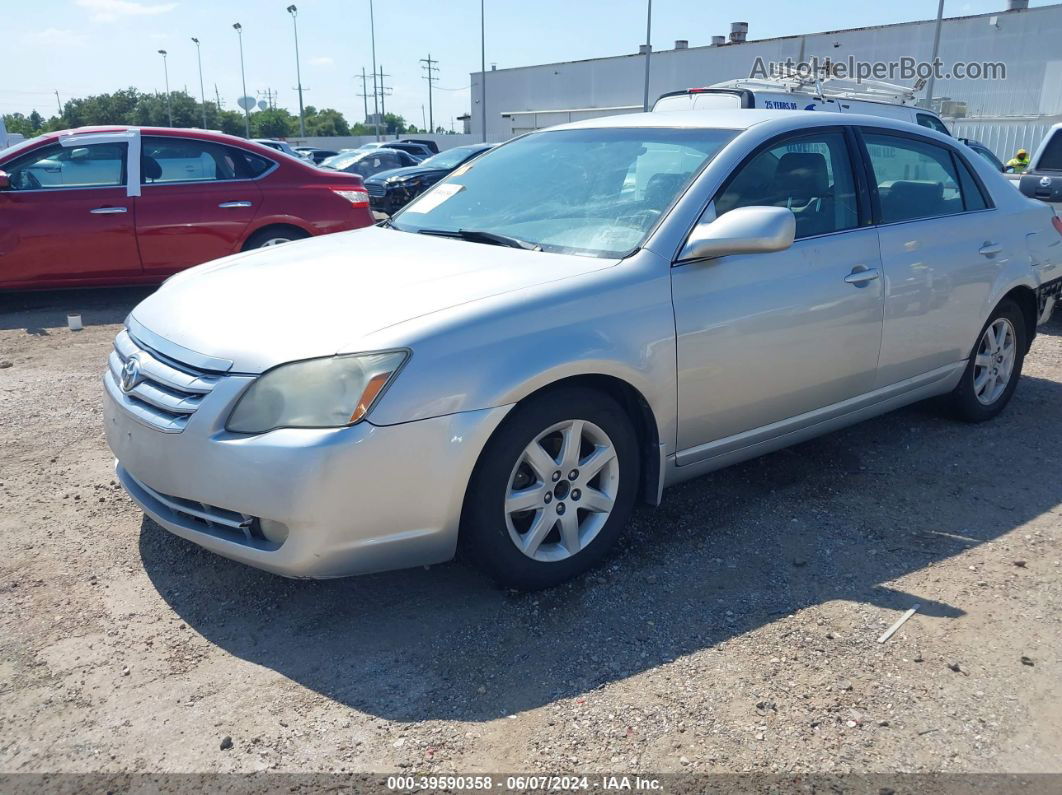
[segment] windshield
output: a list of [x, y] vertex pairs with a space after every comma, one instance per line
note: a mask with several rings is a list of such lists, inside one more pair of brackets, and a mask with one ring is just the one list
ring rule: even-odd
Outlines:
[[543, 131], [520, 138], [496, 149], [455, 172], [394, 216], [391, 224], [402, 231], [458, 235], [472, 231], [514, 238], [542, 250], [614, 258], [624, 256], [640, 246], [648, 232], [706, 163], [737, 134], [733, 130], [710, 129], [652, 128], [610, 128]]
[[451, 169], [456, 167], [480, 150], [474, 147], [457, 147], [432, 156], [422, 161], [420, 165], [428, 168], [447, 169]]

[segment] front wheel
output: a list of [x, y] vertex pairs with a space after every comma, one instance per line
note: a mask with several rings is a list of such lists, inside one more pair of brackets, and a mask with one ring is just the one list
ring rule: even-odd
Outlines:
[[515, 408], [489, 442], [476, 467], [466, 497], [461, 534], [462, 548], [500, 584], [531, 591], [556, 585], [598, 564], [617, 540], [629, 518], [637, 491], [639, 475], [637, 437], [624, 410], [609, 396], [584, 388], [564, 388], [535, 398]]
[[982, 422], [993, 418], [1003, 410], [1011, 398], [1021, 374], [1027, 343], [1025, 321], [1022, 311], [1013, 301], [1005, 300], [999, 304], [983, 328], [959, 384], [952, 394], [952, 403], [956, 413], [960, 418], [970, 422]]

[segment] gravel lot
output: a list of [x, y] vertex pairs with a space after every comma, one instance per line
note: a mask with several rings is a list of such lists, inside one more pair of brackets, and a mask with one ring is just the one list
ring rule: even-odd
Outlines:
[[[0, 771], [367, 771], [376, 772], [977, 771], [1062, 772], [1062, 478], [1062, 323], [1055, 321], [1038, 337], [1012, 405], [999, 420], [979, 427], [954, 423], [932, 404], [912, 408], [671, 489], [661, 510], [639, 509], [624, 546], [598, 573], [552, 591], [525, 596], [498, 590], [463, 563], [326, 583], [283, 580], [224, 560], [168, 534], [142, 515], [117, 487], [101, 427], [101, 372], [118, 323], [146, 291], [114, 290], [0, 297], [0, 705]], [[885, 645], [875, 639], [916, 602], [920, 611]], [[64, 327], [67, 308], [82, 311], [87, 328], [74, 334]]]

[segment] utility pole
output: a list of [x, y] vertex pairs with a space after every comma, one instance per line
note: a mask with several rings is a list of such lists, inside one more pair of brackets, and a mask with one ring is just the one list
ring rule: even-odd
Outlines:
[[437, 74], [439, 70], [437, 65], [439, 61], [433, 60], [429, 52], [427, 59], [420, 59], [421, 63], [426, 65], [421, 67], [425, 72], [424, 78], [428, 83], [428, 108], [429, 132], [434, 132], [432, 97], [432, 91], [433, 83], [438, 80]]
[[[233, 24], [233, 28], [238, 32], [239, 44], [242, 88], [243, 94], [241, 98], [241, 107], [246, 97], [246, 85], [244, 65], [244, 59], [242, 43], [242, 25], [238, 22]], [[245, 133], [247, 138], [250, 139], [250, 132], [249, 117], [250, 109], [244, 106], [245, 116]]]
[[162, 57], [164, 65], [165, 84], [166, 92], [166, 103], [169, 127], [173, 128], [173, 123], [171, 103], [171, 99], [168, 81], [167, 50], [161, 49], [157, 51]]
[[380, 119], [380, 112], [376, 80], [376, 70], [375, 34], [373, 5], [373, 1], [369, 0], [370, 18], [371, 50], [373, 71], [375, 128], [377, 141], [380, 139], [379, 123]]
[[651, 44], [651, 20], [652, 16], [651, 7], [651, 0], [647, 0], [647, 27], [645, 49], [645, 70], [644, 85], [643, 112], [649, 112], [650, 65], [652, 47]]
[[363, 66], [361, 71], [362, 93], [357, 95], [363, 97], [364, 115], [364, 121], [368, 121], [367, 99], [369, 95], [367, 91], [367, 78], [365, 70]]
[[61, 117], [63, 113], [62, 102], [61, 104], [60, 96], [58, 90], [56, 90], [55, 93], [57, 101], [58, 115]]
[[218, 112], [220, 113], [222, 109], [222, 103], [218, 87], [215, 82], [215, 87], [216, 103]]
[[481, 0], [481, 114], [482, 136], [482, 142], [486, 142], [487, 138], [486, 119], [486, 96], [485, 41], [485, 0]]
[[426, 120], [424, 107], [423, 102], [421, 107], [422, 113], [422, 126], [423, 126], [426, 131], [427, 129], [427, 122]]
[[297, 7], [293, 4], [288, 6], [286, 10], [290, 13], [293, 21], [295, 44], [297, 75], [297, 86], [299, 102], [299, 125], [300, 137], [305, 137], [303, 96], [303, 88], [301, 84], [301, 71], [299, 53], [297, 27]]
[[200, 43], [197, 37], [190, 37], [197, 49], [197, 56], [201, 94], [202, 115], [203, 129], [207, 129], [207, 119], [205, 103], [205, 94], [202, 68]]
[[[379, 72], [379, 89], [380, 111], [380, 119], [383, 120], [383, 117], [386, 116], [385, 101], [385, 97], [389, 91], [392, 91], [392, 87], [386, 86], [384, 84], [384, 78], [391, 76], [384, 73], [382, 65], [380, 65]], [[384, 131], [387, 132], [386, 123], [384, 121]]]
[[934, 34], [933, 47], [931, 59], [933, 69], [928, 78], [926, 86], [926, 107], [932, 109], [932, 105], [935, 77], [935, 63], [938, 57], [944, 4], [944, 0], [939, 0]]

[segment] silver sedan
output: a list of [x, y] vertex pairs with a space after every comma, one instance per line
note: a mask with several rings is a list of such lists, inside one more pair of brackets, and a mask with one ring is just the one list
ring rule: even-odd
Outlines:
[[1046, 206], [1023, 197], [969, 149], [934, 131], [876, 117], [752, 110], [640, 114], [592, 120], [524, 135], [461, 167], [383, 225], [228, 257], [179, 274], [135, 308], [116, 341], [105, 378], [105, 426], [121, 482], [146, 513], [170, 531], [225, 556], [286, 576], [329, 577], [447, 561], [461, 547], [500, 582], [525, 589], [554, 585], [601, 561], [620, 535], [636, 501], [659, 504], [665, 486], [933, 396], [947, 395], [958, 417], [975, 422], [993, 418], [1010, 400], [1038, 324], [1048, 317], [1062, 284], [1062, 228]]

